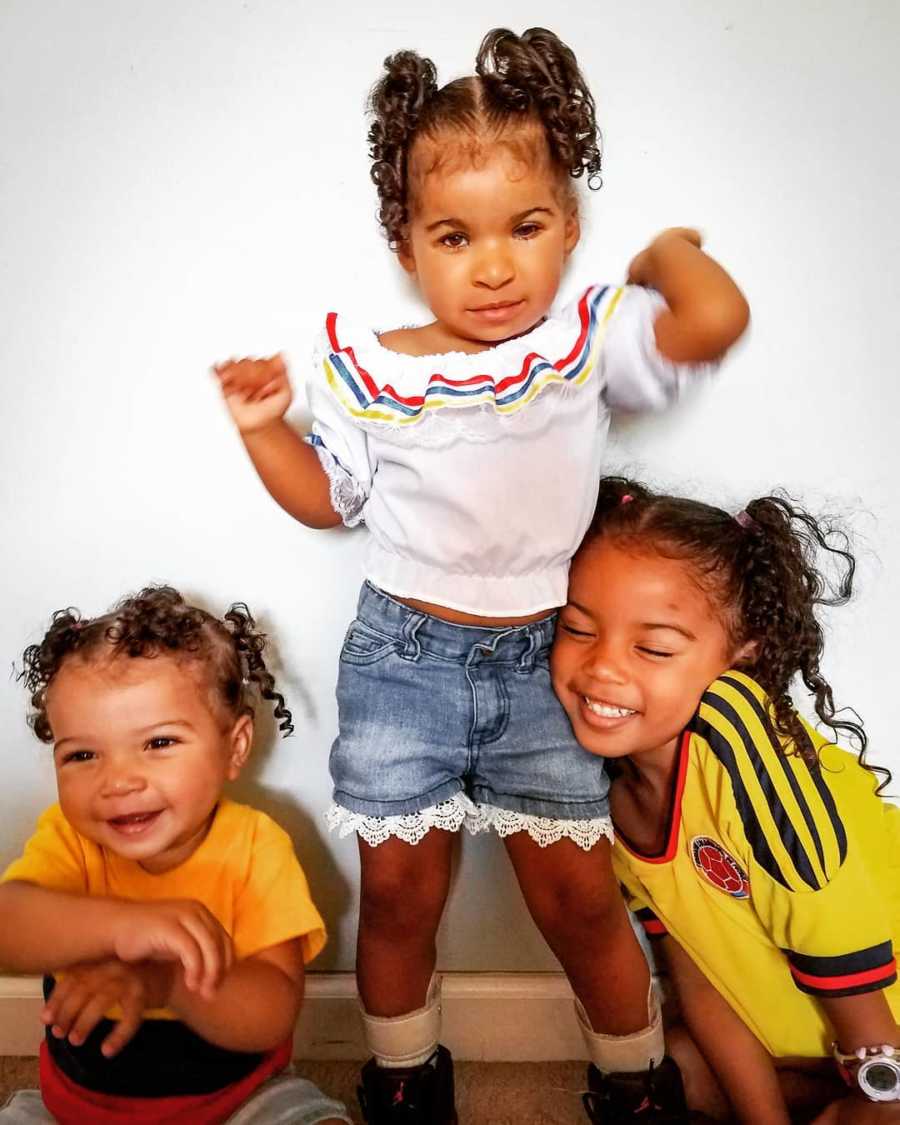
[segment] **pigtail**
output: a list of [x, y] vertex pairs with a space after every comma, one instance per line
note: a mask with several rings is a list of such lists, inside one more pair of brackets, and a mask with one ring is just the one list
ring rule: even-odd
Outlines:
[[433, 62], [412, 51], [401, 51], [385, 59], [385, 73], [372, 90], [369, 100], [369, 109], [374, 119], [368, 133], [369, 153], [373, 162], [370, 173], [377, 188], [379, 199], [378, 217], [388, 237], [391, 248], [396, 250], [402, 240], [403, 230], [408, 218], [407, 161], [412, 139], [424, 107], [437, 91], [436, 70]]
[[506, 29], [500, 28], [489, 32], [482, 42], [477, 56], [476, 73], [481, 79], [488, 99], [501, 117], [511, 113], [536, 113], [544, 126], [552, 158], [575, 179], [586, 173], [589, 188], [601, 187], [601, 140], [596, 120], [595, 103], [572, 50], [553, 33], [543, 28], [531, 28], [519, 36]]
[[644, 486], [637, 482], [623, 477], [604, 477], [600, 482], [591, 528], [588, 533], [588, 538], [595, 531], [608, 526], [614, 521], [618, 529], [628, 523], [636, 523], [642, 510], [642, 502], [652, 499], [653, 494]]
[[234, 603], [224, 617], [224, 621], [228, 624], [231, 638], [242, 667], [241, 688], [253, 683], [263, 700], [273, 703], [273, 713], [279, 728], [285, 738], [293, 732], [292, 716], [286, 705], [284, 696], [276, 690], [274, 678], [267, 668], [262, 654], [267, 642], [265, 635], [255, 629], [255, 622], [245, 603]]
[[[813, 699], [815, 714], [837, 735], [843, 734], [856, 747], [861, 765], [883, 778], [878, 793], [891, 781], [890, 770], [864, 762], [868, 739], [861, 721], [841, 716], [834, 704], [833, 689], [820, 670], [825, 635], [815, 613], [819, 606], [836, 607], [846, 604], [852, 596], [856, 564], [845, 532], [825, 520], [818, 520], [784, 496], [766, 496], [748, 504], [738, 525], [741, 530], [735, 568], [741, 580], [741, 617], [746, 638], [757, 645], [748, 672], [761, 683], [772, 701], [777, 730], [791, 739], [798, 753], [813, 762], [816, 758], [790, 696], [791, 679], [798, 673]], [[836, 576], [829, 582], [822, 565], [834, 564]]]
[[38, 739], [46, 743], [52, 742], [53, 738], [45, 712], [45, 696], [47, 684], [64, 659], [84, 646], [87, 639], [87, 623], [81, 617], [77, 609], [71, 607], [54, 612], [50, 625], [41, 642], [27, 647], [23, 654], [22, 668], [15, 677], [23, 683], [29, 694], [29, 707], [28, 722]]

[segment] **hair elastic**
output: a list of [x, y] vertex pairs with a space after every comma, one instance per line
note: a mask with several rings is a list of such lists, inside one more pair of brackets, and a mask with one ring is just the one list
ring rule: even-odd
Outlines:
[[634, 499], [633, 495], [627, 493], [622, 495], [620, 499], [620, 504], [623, 505], [632, 502]]
[[733, 518], [743, 529], [757, 529], [759, 525], [747, 511], [742, 509], [742, 510], [735, 514]]

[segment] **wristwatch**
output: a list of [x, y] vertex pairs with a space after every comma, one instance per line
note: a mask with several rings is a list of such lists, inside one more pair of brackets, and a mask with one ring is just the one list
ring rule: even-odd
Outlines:
[[860, 1048], [851, 1054], [843, 1054], [836, 1042], [831, 1049], [842, 1076], [849, 1086], [858, 1089], [867, 1099], [877, 1102], [891, 1102], [900, 1101], [900, 1050], [888, 1044]]

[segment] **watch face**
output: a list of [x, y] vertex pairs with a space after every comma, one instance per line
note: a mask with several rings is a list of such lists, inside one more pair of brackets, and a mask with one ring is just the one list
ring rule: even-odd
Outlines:
[[861, 1090], [871, 1098], [875, 1100], [891, 1101], [900, 1100], [900, 1067], [895, 1061], [882, 1058], [871, 1060], [861, 1066], [858, 1075], [858, 1080]]
[[887, 1092], [893, 1090], [897, 1085], [897, 1076], [891, 1067], [877, 1063], [866, 1069], [865, 1080], [875, 1090], [879, 1092]]

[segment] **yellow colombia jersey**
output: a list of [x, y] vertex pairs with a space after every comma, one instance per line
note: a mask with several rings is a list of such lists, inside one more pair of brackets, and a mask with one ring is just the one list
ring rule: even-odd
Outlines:
[[665, 848], [656, 856], [641, 855], [619, 834], [614, 854], [615, 870], [650, 937], [670, 933], [774, 1056], [820, 1056], [830, 1054], [832, 1035], [816, 998], [848, 996], [884, 988], [895, 1017], [900, 1021], [900, 997], [893, 948], [900, 935], [900, 810], [875, 795], [877, 779], [852, 756], [806, 728], [821, 760], [821, 769], [810, 768], [798, 754], [782, 755], [763, 690], [747, 675], [730, 670], [710, 687], [682, 740]]

